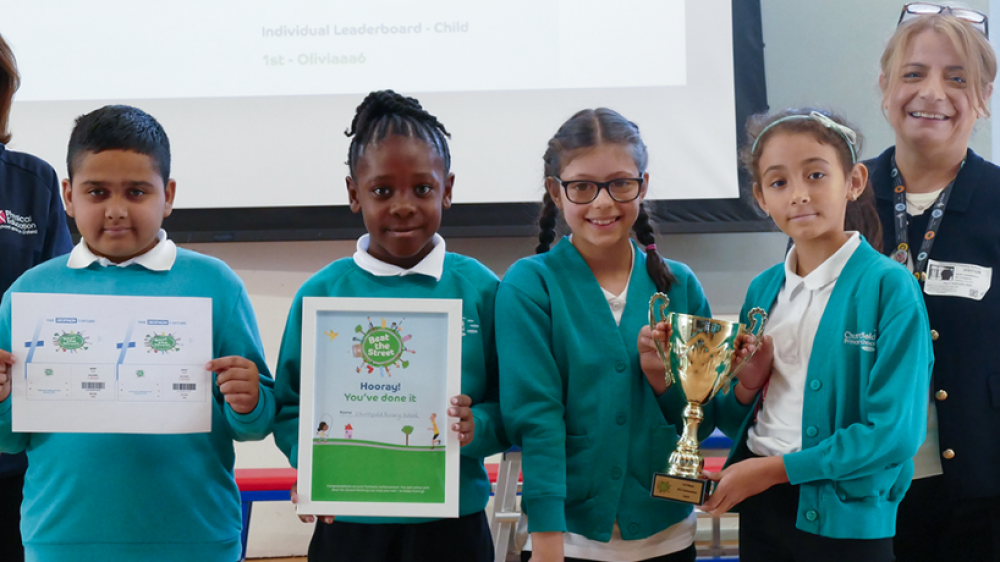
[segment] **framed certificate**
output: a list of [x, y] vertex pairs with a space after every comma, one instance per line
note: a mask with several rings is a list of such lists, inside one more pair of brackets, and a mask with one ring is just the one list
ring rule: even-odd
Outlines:
[[461, 393], [462, 301], [457, 299], [389, 299], [305, 297], [303, 301], [298, 462], [298, 514], [400, 517], [458, 517], [459, 438], [449, 427], [455, 420], [447, 416], [450, 398]]

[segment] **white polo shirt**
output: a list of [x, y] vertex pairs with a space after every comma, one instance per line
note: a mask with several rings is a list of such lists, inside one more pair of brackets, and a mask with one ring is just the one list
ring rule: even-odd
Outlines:
[[72, 249], [66, 265], [72, 269], [83, 269], [96, 262], [105, 267], [115, 266], [124, 268], [132, 264], [136, 264], [153, 271], [169, 271], [176, 260], [177, 249], [175, 243], [168, 239], [165, 230], [160, 229], [157, 235], [158, 243], [148, 251], [140, 255], [117, 264], [105, 257], [98, 256], [92, 252], [83, 239]]
[[358, 267], [376, 276], [392, 276], [425, 275], [432, 277], [439, 282], [443, 272], [443, 266], [446, 255], [446, 247], [445, 240], [439, 234], [435, 233], [432, 239], [434, 246], [431, 252], [417, 264], [408, 270], [395, 265], [387, 263], [371, 256], [368, 252], [370, 235], [366, 234], [359, 238], [353, 258]]
[[847, 242], [817, 268], [804, 277], [797, 276], [797, 252], [794, 245], [786, 257], [785, 266], [786, 277], [764, 331], [774, 339], [774, 362], [767, 392], [755, 424], [748, 432], [747, 446], [755, 454], [761, 456], [778, 456], [802, 450], [802, 415], [805, 385], [809, 361], [817, 329], [837, 280], [845, 265], [860, 244], [860, 233], [852, 232]]

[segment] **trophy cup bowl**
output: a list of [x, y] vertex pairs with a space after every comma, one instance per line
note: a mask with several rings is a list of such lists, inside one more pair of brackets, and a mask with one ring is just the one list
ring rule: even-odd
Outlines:
[[655, 473], [651, 491], [653, 497], [697, 505], [704, 504], [711, 492], [711, 481], [702, 477], [704, 458], [699, 454], [698, 427], [704, 416], [702, 407], [710, 402], [719, 392], [728, 393], [734, 376], [748, 363], [750, 357], [733, 369], [737, 339], [742, 334], [752, 334], [759, 339], [768, 315], [763, 309], [755, 308], [748, 313], [750, 328], [743, 324], [666, 311], [670, 299], [664, 293], [656, 293], [650, 300], [649, 320], [651, 329], [664, 320], [671, 326], [668, 349], [664, 350], [659, 340], [653, 340], [659, 356], [665, 367], [667, 389], [675, 383], [680, 384], [688, 402], [683, 413], [685, 420], [683, 432], [669, 460], [668, 473]]

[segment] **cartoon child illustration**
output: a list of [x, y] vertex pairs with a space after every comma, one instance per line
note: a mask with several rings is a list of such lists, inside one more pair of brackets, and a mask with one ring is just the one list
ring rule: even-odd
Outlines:
[[324, 441], [328, 437], [328, 433], [329, 427], [327, 423], [321, 421], [318, 427], [317, 432], [317, 437]]
[[347, 424], [345, 427], [345, 439], [352, 439], [353, 437], [353, 428], [351, 424]]
[[432, 449], [437, 445], [441, 444], [439, 437], [440, 434], [438, 425], [436, 422], [436, 413], [431, 413], [430, 418], [433, 427], [427, 429], [433, 431], [432, 443], [431, 447]]

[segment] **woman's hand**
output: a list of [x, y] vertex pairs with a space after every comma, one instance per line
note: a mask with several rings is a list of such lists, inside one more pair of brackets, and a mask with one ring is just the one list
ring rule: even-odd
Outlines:
[[659, 356], [653, 340], [658, 340], [666, 351], [671, 333], [671, 326], [665, 322], [659, 322], [653, 330], [647, 325], [640, 330], [637, 343], [641, 367], [656, 396], [662, 395], [668, 388], [666, 381], [666, 368]]

